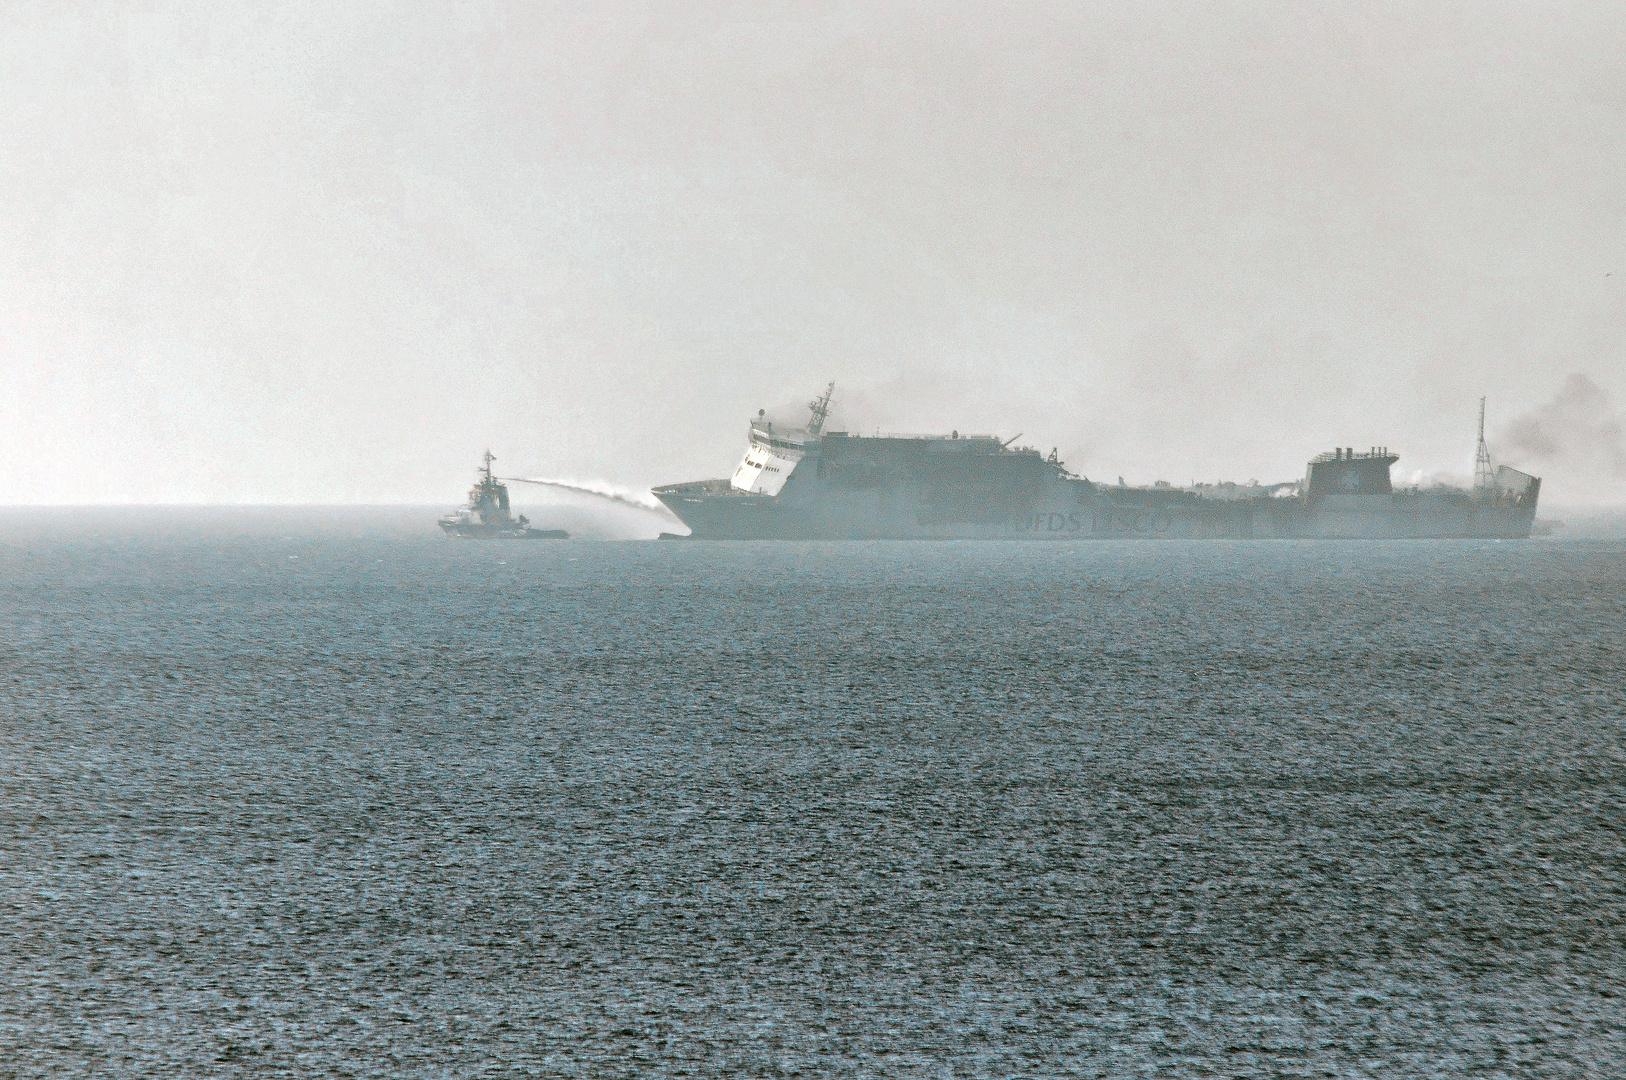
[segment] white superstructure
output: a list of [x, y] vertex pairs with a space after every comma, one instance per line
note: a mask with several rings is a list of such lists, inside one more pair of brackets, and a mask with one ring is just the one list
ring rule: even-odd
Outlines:
[[834, 385], [833, 381], [821, 397], [808, 404], [811, 414], [807, 427], [777, 430], [761, 410], [751, 424], [746, 454], [730, 479], [730, 487], [741, 492], [777, 496], [798, 464], [802, 461], [811, 445], [817, 444], [830, 406]]
[[731, 478], [731, 487], [741, 491], [772, 496], [778, 494], [806, 452], [805, 445], [812, 439], [805, 430], [776, 432], [771, 423], [759, 418], [751, 423], [750, 437], [744, 457]]

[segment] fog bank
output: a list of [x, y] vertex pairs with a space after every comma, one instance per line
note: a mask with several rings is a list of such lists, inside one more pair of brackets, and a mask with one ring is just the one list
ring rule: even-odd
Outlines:
[[0, 365], [0, 502], [457, 502], [487, 445], [508, 475], [591, 478], [626, 489], [729, 473], [757, 408], [788, 413], [836, 379], [834, 428], [1019, 433], [1087, 475], [1141, 481], [1288, 479], [1332, 445], [1391, 445], [1402, 457], [1395, 475], [1471, 472], [1477, 399], [1488, 395], [1497, 456], [1550, 475], [1549, 495], [1577, 505], [1626, 503], [1617, 415], [1626, 394], [1626, 123], [1626, 9], [1617, 4], [692, 4], [384, 3], [124, 7], [65, 1], [11, 4], [0, 46]]

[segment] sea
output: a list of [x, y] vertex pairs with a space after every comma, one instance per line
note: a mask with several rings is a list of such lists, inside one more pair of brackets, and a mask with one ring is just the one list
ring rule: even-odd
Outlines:
[[11, 1077], [1614, 1077], [1626, 1075], [1626, 541], [744, 543], [447, 541], [426, 510], [8, 510], [0, 515], [0, 1075]]

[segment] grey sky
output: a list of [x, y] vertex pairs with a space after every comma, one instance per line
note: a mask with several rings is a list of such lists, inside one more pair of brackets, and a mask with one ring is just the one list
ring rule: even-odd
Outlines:
[[[1503, 454], [1549, 476], [1549, 500], [1626, 502], [1608, 430], [1626, 402], [1626, 4], [479, 4], [81, 4], [55, 0], [0, 6], [0, 502], [456, 502], [486, 444], [514, 471], [643, 485], [727, 474], [758, 406], [799, 417], [799, 404], [836, 379], [839, 426], [1018, 433], [1094, 478], [1276, 480], [1300, 475], [1307, 456], [1334, 445], [1388, 444], [1403, 456], [1395, 475], [1470, 471], [1475, 399], [1487, 393]], [[1599, 391], [1573, 445], [1515, 437], [1520, 416], [1559, 430], [1571, 375]]]

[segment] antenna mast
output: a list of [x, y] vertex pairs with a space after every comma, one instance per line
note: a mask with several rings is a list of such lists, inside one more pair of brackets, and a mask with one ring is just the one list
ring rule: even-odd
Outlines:
[[1494, 471], [1484, 434], [1486, 398], [1482, 397], [1480, 401], [1478, 428], [1478, 439], [1475, 463], [1474, 488], [1476, 492], [1488, 492], [1494, 485]]
[[816, 436], [820, 434], [828, 413], [835, 384], [833, 380], [828, 385], [824, 394], [808, 404], [812, 415], [806, 430], [811, 434]]
[[491, 465], [495, 459], [488, 449], [484, 452], [484, 464], [485, 480], [487, 484], [491, 483], [493, 479]]

